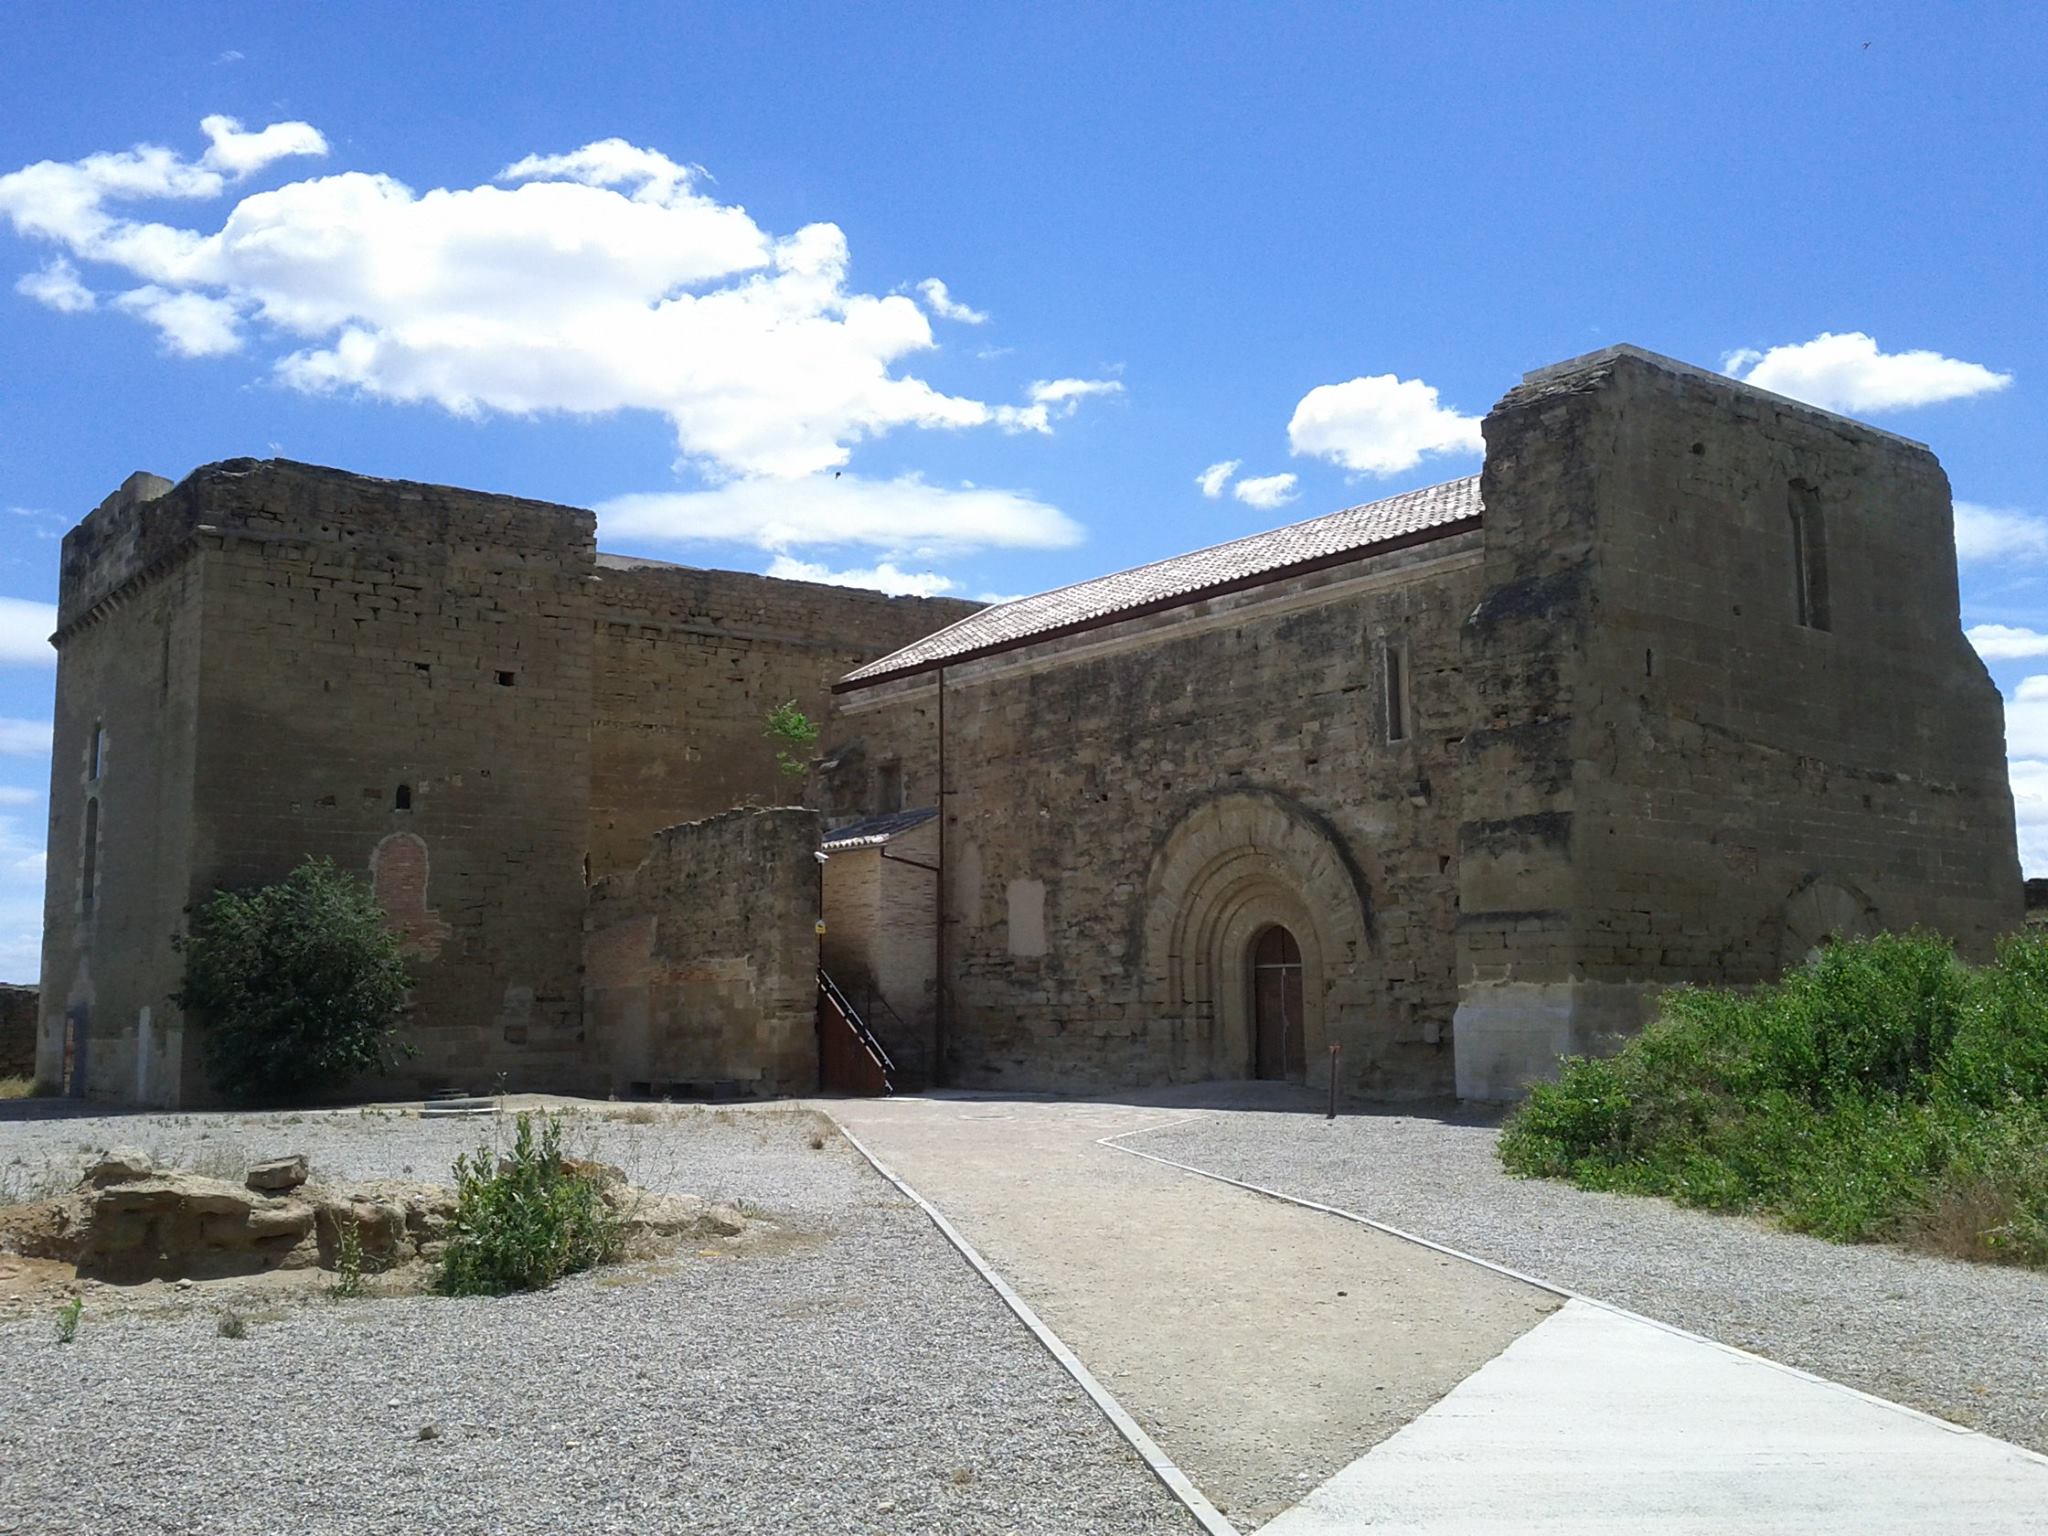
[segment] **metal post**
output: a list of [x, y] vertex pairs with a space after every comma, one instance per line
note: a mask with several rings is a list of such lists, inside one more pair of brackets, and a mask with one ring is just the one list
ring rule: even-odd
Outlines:
[[1333, 1121], [1337, 1115], [1340, 1068], [1341, 1045], [1333, 1042], [1329, 1048], [1329, 1095], [1326, 1119]]
[[948, 890], [947, 863], [947, 818], [945, 687], [945, 668], [941, 664], [936, 673], [936, 764], [938, 823], [938, 874], [935, 882], [935, 952], [936, 985], [931, 1064], [928, 1080], [933, 1087], [946, 1086], [948, 1077], [946, 1053], [950, 1028], [949, 1005], [947, 923]]

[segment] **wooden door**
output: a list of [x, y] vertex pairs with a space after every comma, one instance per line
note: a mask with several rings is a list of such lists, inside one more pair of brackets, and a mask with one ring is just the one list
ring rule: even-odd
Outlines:
[[1252, 957], [1252, 1002], [1255, 1076], [1261, 1079], [1305, 1080], [1306, 1055], [1303, 1022], [1303, 971], [1299, 945], [1290, 931], [1277, 925], [1264, 930], [1254, 942]]

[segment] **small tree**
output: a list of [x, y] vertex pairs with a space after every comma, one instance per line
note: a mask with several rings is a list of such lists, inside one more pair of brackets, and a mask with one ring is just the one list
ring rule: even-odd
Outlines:
[[[764, 735], [780, 743], [775, 759], [784, 774], [794, 778], [801, 778], [809, 772], [809, 750], [818, 739], [819, 729], [797, 706], [793, 699], [778, 705], [768, 713]], [[799, 756], [792, 749], [799, 749], [803, 755]]]
[[385, 1067], [410, 1048], [395, 1040], [395, 1025], [412, 978], [371, 888], [323, 859], [308, 859], [281, 882], [244, 891], [220, 891], [190, 914], [189, 932], [173, 940], [186, 959], [184, 985], [173, 999], [205, 1025], [207, 1066], [216, 1088], [234, 1100], [294, 1100], [339, 1085], [361, 1072]]

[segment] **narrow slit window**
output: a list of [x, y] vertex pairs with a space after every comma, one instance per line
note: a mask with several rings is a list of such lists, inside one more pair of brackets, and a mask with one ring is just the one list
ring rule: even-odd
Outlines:
[[1823, 511], [1818, 489], [1807, 482], [1795, 480], [1789, 486], [1789, 507], [1793, 548], [1797, 622], [1804, 627], [1824, 632], [1831, 628], [1827, 554]]
[[105, 744], [105, 735], [103, 723], [95, 723], [91, 736], [89, 756], [89, 779], [96, 781], [100, 779], [104, 770]]
[[1387, 740], [1391, 743], [1407, 740], [1409, 732], [1408, 686], [1405, 644], [1399, 641], [1387, 641], [1382, 643], [1382, 664]]
[[81, 905], [89, 911], [95, 899], [97, 874], [97, 850], [99, 838], [100, 805], [96, 796], [86, 801], [84, 820], [84, 833], [80, 881]]

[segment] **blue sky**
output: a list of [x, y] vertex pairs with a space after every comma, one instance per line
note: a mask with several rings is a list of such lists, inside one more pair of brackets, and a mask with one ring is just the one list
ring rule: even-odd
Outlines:
[[1959, 498], [1965, 608], [2007, 703], [2029, 867], [2048, 874], [2048, 416], [2048, 162], [2048, 31], [2032, 6], [608, 6], [565, 26], [559, 6], [12, 6], [0, 61], [0, 547], [0, 976], [33, 977], [52, 671], [43, 647], [61, 532], [136, 467], [176, 476], [210, 459], [268, 454], [598, 506], [606, 548], [976, 596], [1028, 591], [1476, 469], [1474, 422], [1526, 369], [1622, 340], [1753, 377], [1933, 444]]

